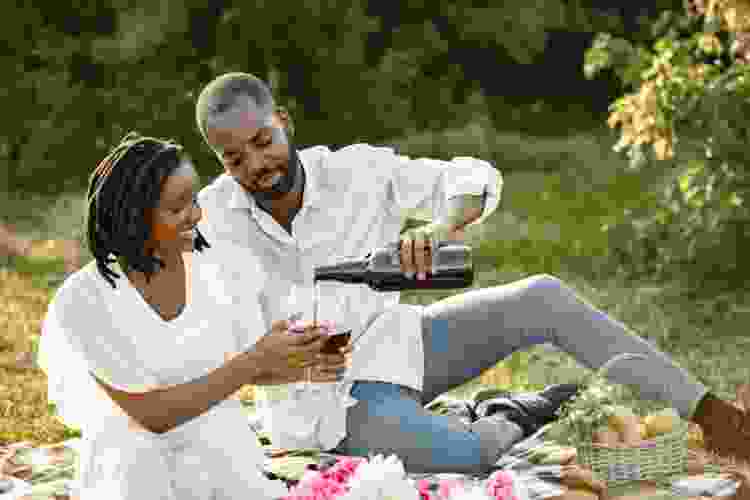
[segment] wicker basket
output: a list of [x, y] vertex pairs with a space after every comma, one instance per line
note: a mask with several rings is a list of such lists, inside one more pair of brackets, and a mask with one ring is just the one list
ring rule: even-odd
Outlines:
[[[647, 441], [642, 441], [638, 447], [609, 447], [601, 444], [583, 443], [577, 446], [577, 462], [581, 465], [588, 466], [599, 480], [605, 481], [609, 487], [617, 486], [634, 481], [655, 481], [658, 485], [668, 487], [673, 477], [687, 472], [688, 450], [688, 423], [681, 419], [672, 432], [655, 437]], [[639, 354], [624, 353], [614, 357], [601, 367], [600, 372], [606, 370], [615, 362], [625, 359], [646, 358]]]

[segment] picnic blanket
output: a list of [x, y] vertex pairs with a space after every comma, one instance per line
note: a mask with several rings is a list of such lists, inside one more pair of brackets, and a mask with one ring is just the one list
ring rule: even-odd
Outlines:
[[[20, 443], [0, 448], [0, 478], [4, 477], [14, 482], [10, 491], [4, 492], [0, 479], [0, 500], [76, 500], [75, 470], [78, 455], [77, 446], [81, 439], [71, 439], [51, 446], [34, 447], [29, 443]], [[525, 484], [531, 500], [540, 500], [562, 496], [566, 489], [558, 481], [562, 465], [573, 463], [575, 459], [575, 449], [559, 445], [546, 436], [549, 424], [531, 436], [517, 443], [497, 461], [493, 470], [503, 469], [516, 471]], [[289, 485], [295, 484], [307, 469], [319, 469], [333, 464], [338, 456], [316, 450], [281, 450], [273, 447], [263, 429], [252, 402], [247, 402], [246, 406], [249, 427], [257, 434], [266, 456], [265, 470], [270, 478], [283, 480]], [[445, 413], [446, 408], [456, 408], [457, 400], [444, 399], [440, 402], [426, 406], [436, 414]], [[425, 474], [409, 473], [409, 477], [416, 480], [424, 479], [437, 481], [460, 474]], [[638, 485], [621, 487], [616, 491], [610, 491], [610, 497], [625, 496]], [[670, 491], [652, 490], [648, 496], [663, 495], [668, 499]], [[486, 479], [489, 473], [473, 477], [480, 480]], [[710, 470], [706, 477], [715, 475]]]

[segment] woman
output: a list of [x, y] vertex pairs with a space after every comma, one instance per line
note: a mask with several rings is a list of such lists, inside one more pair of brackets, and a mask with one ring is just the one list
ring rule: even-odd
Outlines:
[[263, 335], [260, 309], [253, 300], [260, 288], [261, 269], [256, 290], [247, 289], [241, 308], [220, 287], [221, 259], [231, 256], [227, 251], [212, 249], [195, 227], [202, 215], [193, 191], [198, 176], [181, 147], [173, 143], [131, 133], [101, 162], [89, 179], [87, 237], [94, 260], [67, 279], [52, 299], [43, 324], [39, 363], [47, 373], [49, 398], [67, 424], [81, 428], [82, 436], [78, 476], [81, 500], [204, 499], [278, 498], [288, 492], [281, 482], [268, 480], [262, 473], [263, 455], [239, 401], [230, 397], [246, 384], [279, 384], [304, 380], [309, 368], [318, 381], [337, 381], [336, 372], [349, 365], [343, 354], [317, 359], [324, 338], [308, 323], [305, 335], [287, 335], [288, 321], [275, 321], [271, 332]]

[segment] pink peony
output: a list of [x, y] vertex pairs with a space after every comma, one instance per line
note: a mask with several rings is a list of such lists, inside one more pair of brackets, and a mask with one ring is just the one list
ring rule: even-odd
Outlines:
[[290, 495], [284, 498], [286, 500], [332, 500], [346, 492], [343, 486], [337, 482], [326, 478], [316, 471], [308, 470], [304, 475], [300, 481], [290, 491]]
[[432, 500], [430, 485], [431, 485], [430, 481], [426, 480], [427, 479], [423, 479], [418, 482], [418, 489], [420, 496], [420, 500]]
[[486, 486], [486, 492], [489, 496], [498, 500], [518, 500], [514, 493], [513, 475], [505, 471], [497, 471], [488, 478]]
[[462, 484], [459, 480], [453, 479], [449, 480], [444, 480], [440, 481], [439, 486], [439, 493], [442, 498], [449, 498], [454, 495], [464, 490]]

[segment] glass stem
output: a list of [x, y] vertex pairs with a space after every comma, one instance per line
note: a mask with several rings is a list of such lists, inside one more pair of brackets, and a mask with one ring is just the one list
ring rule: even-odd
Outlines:
[[[318, 282], [314, 280], [313, 285], [313, 328], [317, 328], [317, 320], [319, 299], [319, 295]], [[307, 370], [306, 385], [306, 389], [309, 390], [311, 386], [312, 380], [311, 381], [312, 366]]]

